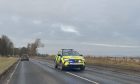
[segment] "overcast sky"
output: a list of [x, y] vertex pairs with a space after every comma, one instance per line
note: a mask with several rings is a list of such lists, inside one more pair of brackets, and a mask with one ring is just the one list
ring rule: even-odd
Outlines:
[[140, 0], [0, 0], [0, 35], [7, 35], [14, 43], [16, 47], [26, 46], [28, 42], [33, 42], [36, 38], [40, 38], [45, 47], [39, 49], [39, 52], [43, 53], [56, 54], [57, 50], [64, 48], [72, 48], [77, 50], [84, 54], [101, 55], [127, 55], [140, 56]]

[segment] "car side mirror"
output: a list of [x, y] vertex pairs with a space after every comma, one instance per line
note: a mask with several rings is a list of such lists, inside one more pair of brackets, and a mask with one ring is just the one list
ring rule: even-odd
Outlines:
[[58, 56], [61, 56], [61, 54], [58, 54]]

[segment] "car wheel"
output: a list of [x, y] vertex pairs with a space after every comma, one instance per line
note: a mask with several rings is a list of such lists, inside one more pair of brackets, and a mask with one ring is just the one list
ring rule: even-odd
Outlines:
[[60, 70], [63, 70], [61, 71], [65, 70], [65, 66], [64, 68], [63, 64], [60, 64]]
[[58, 67], [58, 65], [56, 63], [55, 66], [56, 70]]
[[81, 71], [84, 71], [85, 69], [84, 65], [83, 67], [80, 68]]

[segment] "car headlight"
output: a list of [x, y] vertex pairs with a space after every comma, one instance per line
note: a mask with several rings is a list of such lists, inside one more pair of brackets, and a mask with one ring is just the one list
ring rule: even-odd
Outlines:
[[81, 60], [77, 61], [80, 63], [83, 61]]
[[82, 61], [85, 61], [85, 59], [82, 59]]
[[64, 59], [64, 61], [68, 61], [70, 59]]

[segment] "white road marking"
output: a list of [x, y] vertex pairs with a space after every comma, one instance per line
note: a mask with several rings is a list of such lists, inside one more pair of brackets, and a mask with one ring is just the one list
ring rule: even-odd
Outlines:
[[12, 79], [13, 76], [19, 64], [19, 62], [18, 62], [14, 70], [10, 76], [8, 81], [7, 79], [7, 83], [5, 84], [9, 84], [11, 79]]
[[55, 68], [51, 65], [47, 65], [48, 67], [53, 68]]
[[32, 61], [35, 61], [41, 64], [47, 64], [48, 67], [53, 68], [54, 68], [53, 64], [51, 64], [47, 62], [43, 62], [32, 59]]
[[87, 81], [94, 84], [100, 84], [96, 82], [83, 77], [77, 75], [70, 72], [66, 72], [66, 73], [79, 78]]
[[[99, 84], [99, 83], [88, 79], [77, 75], [70, 72], [65, 72], [68, 74], [79, 78], [87, 81], [94, 84]], [[53, 68], [53, 64], [51, 64], [47, 62], [46, 62], [48, 67]], [[42, 64], [44, 63], [38, 62]]]

